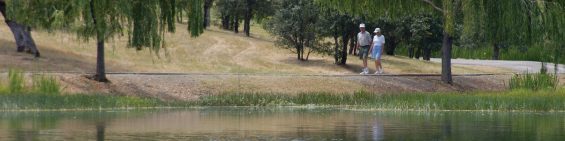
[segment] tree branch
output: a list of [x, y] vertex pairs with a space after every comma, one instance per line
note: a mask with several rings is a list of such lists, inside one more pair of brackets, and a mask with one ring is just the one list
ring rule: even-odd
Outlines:
[[435, 9], [443, 13], [445, 11], [443, 9], [439, 7], [430, 0], [421, 0], [426, 3], [427, 3]]
[[5, 14], [6, 10], [6, 5], [4, 1], [5, 0], [0, 0], [0, 12], [2, 16], [3, 16], [6, 21], [7, 19], [7, 18]]

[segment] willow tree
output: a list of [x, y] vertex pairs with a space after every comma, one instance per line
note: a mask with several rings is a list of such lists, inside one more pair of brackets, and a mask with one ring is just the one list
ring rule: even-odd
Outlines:
[[[543, 42], [546, 40], [537, 40], [537, 38], [523, 38], [526, 36], [541, 35], [537, 37], [548, 37], [548, 35], [559, 37], [564, 37], [553, 33], [547, 30], [557, 30], [561, 35], [564, 28], [557, 28], [562, 25], [550, 23], [562, 23], [563, 18], [563, 0], [506, 0], [502, 1], [482, 0], [383, 0], [316, 0], [321, 5], [336, 8], [343, 12], [351, 13], [357, 15], [363, 15], [374, 18], [381, 17], [386, 17], [393, 18], [420, 13], [430, 13], [434, 15], [442, 17], [443, 21], [442, 69], [442, 82], [453, 84], [451, 68], [451, 53], [453, 41], [453, 37], [457, 20], [456, 16], [464, 16], [462, 21], [463, 26], [477, 25], [478, 22], [487, 21], [497, 21], [488, 24], [490, 28], [485, 28], [484, 32], [488, 33], [497, 32], [511, 32], [504, 38], [508, 41], [529, 40], [533, 42]], [[525, 30], [529, 27], [536, 27], [536, 25], [544, 25], [544, 30]], [[503, 8], [502, 10], [498, 10], [499, 14], [495, 15], [488, 13], [499, 8]], [[541, 11], [538, 15], [527, 11]], [[527, 18], [539, 18], [542, 20], [527, 20]], [[464, 34], [475, 31], [469, 30], [464, 30]], [[547, 40], [563, 40], [563, 38], [559, 39], [555, 39], [544, 38]], [[498, 42], [498, 39], [493, 39], [492, 42]], [[491, 14], [486, 16], [479, 15]]]
[[23, 52], [27, 50], [27, 52], [35, 55], [35, 57], [40, 57], [40, 53], [36, 46], [35, 42], [32, 37], [31, 34], [31, 28], [28, 26], [18, 23], [17, 21], [11, 20], [8, 18], [6, 10], [6, 4], [4, 0], [0, 0], [0, 13], [4, 18], [6, 23], [10, 29], [14, 37], [16, 43], [17, 51], [18, 52]]
[[164, 35], [165, 32], [174, 32], [176, 29], [175, 25], [177, 9], [184, 9], [189, 12], [189, 29], [192, 36], [197, 36], [203, 32], [203, 0], [74, 0], [70, 1], [66, 0], [7, 0], [9, 17], [30, 26], [34, 28], [49, 30], [60, 30], [74, 32], [82, 39], [86, 40], [95, 39], [97, 44], [97, 54], [96, 73], [92, 78], [97, 81], [103, 82], [107, 82], [105, 67], [104, 52], [104, 45], [108, 40], [117, 36], [127, 35], [129, 41], [128, 46], [139, 50], [146, 48], [158, 52], [163, 47]]

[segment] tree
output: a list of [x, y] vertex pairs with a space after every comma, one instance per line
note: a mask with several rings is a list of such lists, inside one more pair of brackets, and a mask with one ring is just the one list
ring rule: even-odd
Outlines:
[[216, 4], [220, 18], [221, 16], [222, 23], [222, 27], [227, 30], [234, 30], [235, 34], [239, 32], [239, 24], [243, 19], [244, 25], [244, 32], [246, 36], [250, 36], [251, 24], [251, 20], [254, 19], [260, 21], [268, 17], [273, 15], [275, 10], [274, 10], [273, 6], [275, 3], [275, 1], [269, 0], [218, 0]]
[[36, 57], [40, 57], [40, 53], [36, 46], [36, 45], [31, 35], [31, 27], [18, 23], [17, 21], [11, 20], [8, 18], [6, 10], [6, 4], [4, 0], [0, 0], [0, 11], [1, 15], [5, 18], [5, 22], [9, 27], [13, 34], [15, 41], [16, 41], [17, 51], [20, 52], [27, 50], [28, 53], [32, 53]]
[[[375, 18], [381, 16], [394, 18], [417, 13], [430, 13], [442, 17], [443, 21], [442, 69], [442, 81], [451, 85], [453, 81], [451, 73], [451, 53], [453, 42], [453, 35], [455, 34], [456, 16], [460, 10], [460, 15], [464, 17], [473, 17], [473, 15], [486, 13], [490, 10], [496, 8], [496, 5], [502, 4], [505, 9], [510, 11], [504, 11], [504, 16], [498, 18], [494, 17], [490, 20], [502, 21], [494, 24], [506, 26], [510, 29], [516, 30], [523, 29], [522, 22], [528, 13], [522, 10], [526, 7], [530, 7], [533, 12], [539, 9], [548, 11], [536, 17], [549, 19], [549, 15], [563, 18], [556, 13], [563, 13], [563, 5], [564, 1], [560, 0], [550, 0], [546, 1], [538, 0], [533, 1], [527, 0], [511, 0], [489, 5], [484, 5], [483, 9], [477, 5], [492, 0], [398, 0], [394, 1], [378, 0], [316, 0], [320, 5], [335, 8], [345, 12], [357, 15], [366, 14]], [[526, 39], [520, 36], [548, 32], [546, 31], [535, 31], [534, 30], [512, 35], [518, 39]], [[463, 18], [464, 25], [476, 23], [480, 19], [485, 19], [480, 18]], [[563, 28], [550, 28], [562, 32]], [[485, 32], [496, 32], [491, 29], [485, 29]], [[559, 19], [557, 23], [562, 23], [563, 19]], [[536, 22], [543, 25], [546, 23]], [[529, 25], [536, 25], [535, 22]]]
[[[306, 61], [312, 51], [323, 50], [319, 42], [320, 37], [318, 33], [316, 25], [319, 19], [319, 8], [312, 1], [294, 0], [285, 0], [280, 4], [281, 8], [277, 11], [275, 15], [264, 24], [264, 28], [275, 36], [277, 46], [292, 49], [294, 49], [298, 60]], [[305, 49], [309, 49], [307, 53], [305, 51]], [[306, 58], [303, 56], [306, 53]]]
[[[96, 74], [91, 78], [97, 81], [103, 82], [107, 82], [104, 55], [104, 44], [108, 39], [128, 33], [128, 46], [140, 50], [146, 47], [154, 51], [158, 52], [161, 47], [164, 40], [164, 32], [175, 32], [176, 8], [184, 9], [189, 12], [189, 26], [192, 36], [197, 36], [203, 32], [203, 0], [142, 0], [76, 0], [72, 1], [62, 0], [6, 0], [10, 5], [8, 7], [8, 13], [15, 13], [7, 16], [32, 27], [54, 30], [58, 29], [75, 31], [81, 39], [88, 40], [95, 39], [97, 43], [97, 53]], [[186, 1], [186, 5], [178, 4], [177, 1]]]
[[205, 0], [204, 5], [204, 27], [207, 28], [210, 24], [210, 9], [213, 5], [214, 0]]
[[355, 18], [349, 15], [340, 13], [336, 10], [332, 9], [321, 9], [319, 16], [319, 20], [317, 24], [319, 34], [323, 37], [331, 37], [334, 41], [333, 45], [335, 46], [333, 50], [328, 54], [334, 55], [335, 63], [339, 65], [345, 65], [347, 61], [348, 52], [348, 46], [351, 38], [355, 38], [357, 28], [356, 27], [356, 23], [358, 23]]

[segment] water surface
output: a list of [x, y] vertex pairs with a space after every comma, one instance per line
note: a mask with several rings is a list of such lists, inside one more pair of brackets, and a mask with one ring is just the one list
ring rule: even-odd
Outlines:
[[0, 112], [0, 141], [21, 140], [122, 140], [130, 141], [147, 140], [298, 140], [406, 140], [507, 140], [511, 141], [528, 140], [565, 140], [565, 113], [496, 112], [410, 112], [388, 111], [361, 111], [330, 108], [234, 108], [219, 107], [215, 108], [205, 108], [149, 110], [92, 111], [68, 112]]

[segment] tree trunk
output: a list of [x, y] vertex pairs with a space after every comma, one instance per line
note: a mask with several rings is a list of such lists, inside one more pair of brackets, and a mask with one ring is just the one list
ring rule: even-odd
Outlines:
[[357, 55], [355, 53], [355, 44], [356, 46], [355, 41], [356, 37], [354, 36], [354, 32], [351, 36], [350, 41], [350, 43], [349, 54]]
[[253, 14], [253, 7], [255, 3], [254, 0], [247, 0], [247, 6], [244, 22], [244, 31], [247, 37], [248, 36], [249, 38], [250, 34], [250, 24]]
[[431, 48], [432, 47], [427, 46], [429, 47], [425, 47], [423, 51], [423, 60], [430, 61], [431, 57], [431, 51], [432, 53]]
[[343, 65], [345, 65], [347, 61], [348, 54], [347, 53], [347, 47], [350, 39], [349, 39], [350, 37], [348, 33], [345, 33], [343, 37], [342, 36], [343, 45], [342, 43], [341, 58], [342, 56], [340, 64]]
[[95, 80], [101, 82], [108, 82], [108, 79], [106, 78], [105, 65], [104, 45], [104, 39], [98, 39], [97, 44], [97, 60], [96, 71]]
[[229, 30], [231, 25], [230, 22], [231, 22], [230, 20], [230, 16], [226, 15], [223, 15], [222, 18], [222, 25], [223, 29], [228, 30]]
[[410, 58], [414, 58], [415, 54], [414, 56], [415, 53], [414, 52], [414, 47], [413, 47], [410, 45], [409, 44], [408, 51], [408, 57]]
[[422, 47], [420, 46], [421, 47], [417, 47], [416, 50], [415, 55], [415, 59], [418, 59], [419, 61], [419, 59], [422, 55]]
[[32, 36], [31, 35], [31, 28], [27, 26], [20, 24], [15, 21], [9, 20], [8, 19], [6, 12], [6, 5], [4, 1], [0, 1], [0, 12], [4, 18], [6, 23], [10, 29], [13, 34], [16, 44], [17, 50], [18, 52], [22, 52], [26, 50], [30, 53], [34, 54], [36, 58], [37, 57], [40, 57], [40, 52], [39, 52]]
[[[97, 36], [97, 56], [96, 69], [96, 73], [93, 79], [99, 82], [108, 82], [108, 79], [106, 78], [105, 65], [105, 61], [104, 56], [105, 58], [104, 51], [104, 36], [102, 31], [99, 31], [101, 30], [97, 28], [96, 30]], [[92, 20], [93, 18], [93, 24], [96, 26], [94, 27], [98, 27], [98, 24], [97, 19], [95, 15], [94, 2], [94, 0], [90, 0], [91, 16]]]
[[233, 23], [234, 21], [233, 25], [234, 23], [233, 29], [235, 33], [239, 33], [239, 16], [237, 15], [235, 17], [234, 15], [234, 20]]
[[499, 56], [500, 50], [499, 44], [495, 43], [494, 42], [493, 49], [493, 53], [492, 60], [499, 60]]
[[210, 26], [210, 9], [213, 3], [213, 0], [205, 0], [204, 9], [204, 28], [206, 28]]
[[99, 122], [101, 123], [97, 123], [96, 126], [96, 137], [97, 141], [104, 141], [105, 139], [105, 127], [106, 127], [105, 123]]
[[393, 37], [390, 37], [388, 41], [389, 42], [384, 43], [386, 44], [385, 51], [387, 55], [391, 55], [391, 56], [395, 55], [395, 50], [397, 46], [397, 43], [399, 43], [394, 41], [397, 40]]
[[339, 48], [340, 46], [339, 45], [338, 36], [334, 34], [334, 37], [333, 35], [335, 45], [334, 50], [334, 54], [335, 64], [339, 64], [340, 60], [340, 56], [338, 55], [340, 55]]
[[451, 61], [452, 43], [452, 37], [446, 32], [444, 32], [443, 42], [442, 51], [442, 81], [445, 83], [449, 84], [453, 84], [451, 68]]

